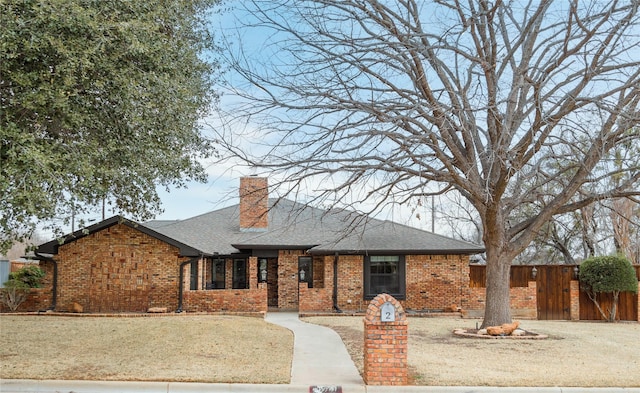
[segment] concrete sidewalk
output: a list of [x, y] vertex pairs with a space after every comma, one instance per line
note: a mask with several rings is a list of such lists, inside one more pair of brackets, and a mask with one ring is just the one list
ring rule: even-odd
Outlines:
[[300, 321], [296, 312], [268, 312], [265, 317], [266, 321], [286, 328], [292, 331], [294, 335], [294, 349], [290, 383], [294, 385], [342, 385], [363, 385], [364, 383], [358, 371], [346, 349], [340, 336], [333, 330], [325, 327], [311, 324]]

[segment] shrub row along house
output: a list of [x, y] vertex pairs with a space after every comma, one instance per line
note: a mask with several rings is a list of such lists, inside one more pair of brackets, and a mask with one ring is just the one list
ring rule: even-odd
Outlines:
[[469, 279], [469, 256], [483, 252], [483, 247], [391, 222], [374, 219], [343, 210], [322, 210], [288, 200], [269, 198], [267, 178], [246, 176], [240, 180], [240, 203], [184, 220], [138, 223], [116, 216], [64, 237], [64, 241], [56, 240], [40, 245], [36, 252], [42, 267], [48, 272], [46, 284], [50, 292], [44, 289], [32, 306], [67, 312], [75, 307], [90, 313], [163, 311], [261, 313], [270, 309], [331, 312], [336, 310], [363, 311], [370, 300], [379, 293], [388, 293], [400, 300], [407, 310], [445, 310], [453, 306], [468, 308], [470, 296]]

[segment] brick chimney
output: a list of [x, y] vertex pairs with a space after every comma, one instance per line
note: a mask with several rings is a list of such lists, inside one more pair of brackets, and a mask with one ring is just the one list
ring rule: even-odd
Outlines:
[[242, 177], [240, 180], [240, 186], [239, 190], [240, 202], [239, 206], [240, 210], [240, 231], [253, 232], [266, 231], [268, 224], [268, 178], [251, 176], [252, 177]]

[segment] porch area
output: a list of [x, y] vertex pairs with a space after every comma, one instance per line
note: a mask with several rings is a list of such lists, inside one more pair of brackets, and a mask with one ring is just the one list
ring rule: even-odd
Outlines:
[[258, 256], [232, 256], [203, 258], [184, 267], [183, 276], [182, 310], [188, 312], [214, 312], [239, 314], [266, 313], [269, 308], [285, 311], [313, 312], [331, 312], [333, 308], [334, 276], [334, 256], [310, 256], [299, 250], [279, 250], [276, 255]]

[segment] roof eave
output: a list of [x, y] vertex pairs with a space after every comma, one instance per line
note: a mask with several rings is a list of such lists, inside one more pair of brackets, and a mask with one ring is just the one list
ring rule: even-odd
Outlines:
[[239, 250], [253, 250], [257, 249], [274, 250], [274, 249], [281, 250], [307, 250], [312, 248], [317, 245], [294, 245], [288, 244], [290, 245], [282, 244], [231, 244], [231, 246]]
[[485, 249], [458, 249], [444, 250], [440, 249], [436, 250], [414, 249], [370, 249], [362, 250], [340, 249], [313, 248], [308, 250], [308, 253], [315, 255], [332, 255], [336, 254], [345, 255], [422, 255], [471, 255], [483, 253]]

